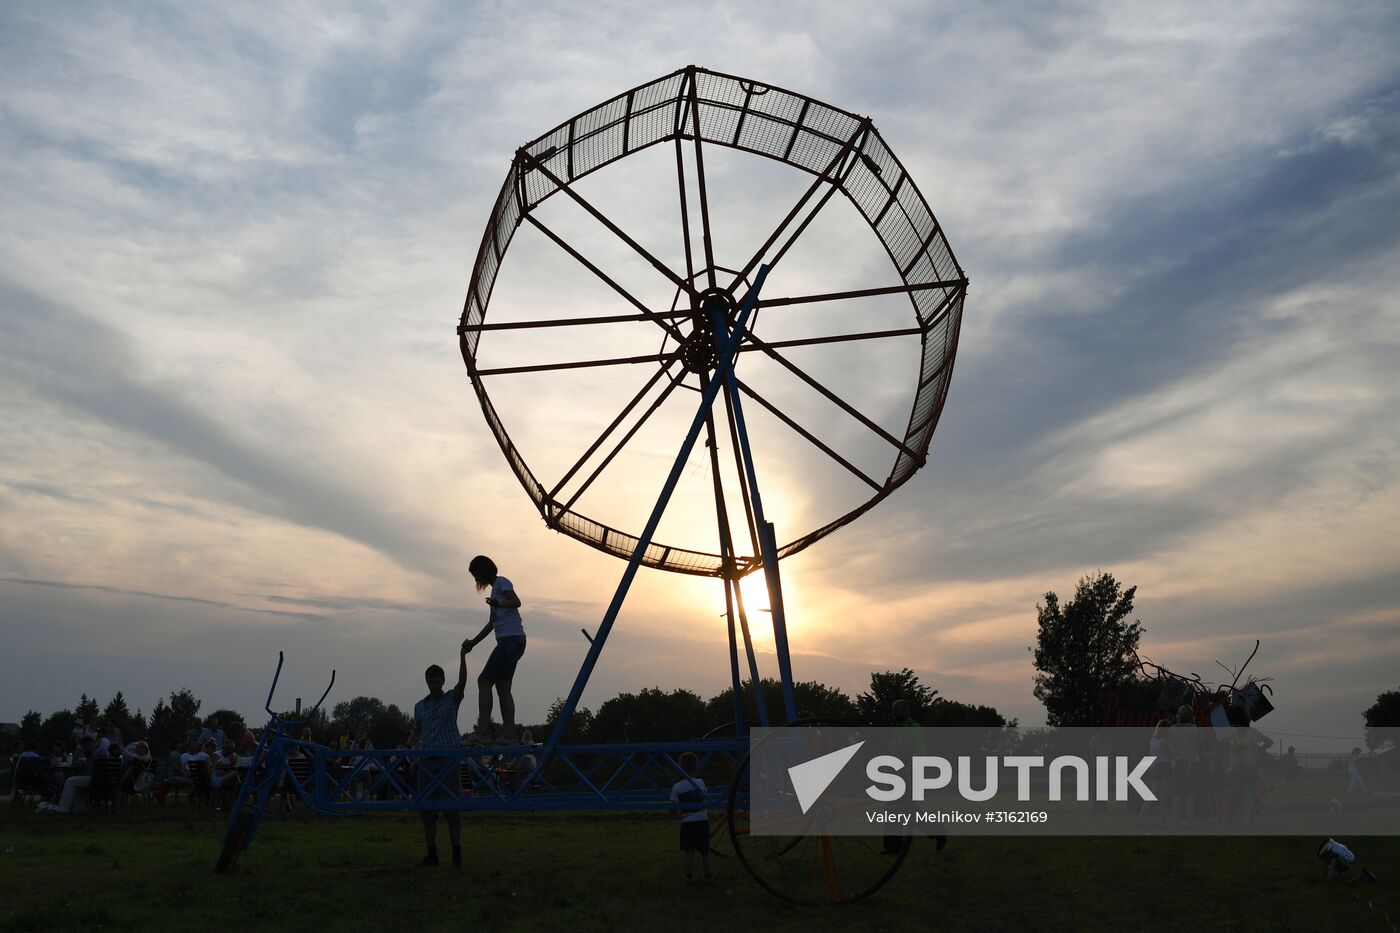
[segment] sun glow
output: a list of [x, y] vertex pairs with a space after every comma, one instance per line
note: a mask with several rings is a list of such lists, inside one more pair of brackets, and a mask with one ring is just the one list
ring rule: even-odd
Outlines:
[[[752, 635], [756, 643], [771, 646], [773, 642], [773, 620], [770, 597], [765, 576], [760, 570], [741, 579], [740, 585]], [[801, 589], [794, 586], [791, 575], [785, 575], [782, 580], [782, 601], [789, 638], [800, 637], [803, 632], [812, 632]]]
[[[771, 611], [771, 603], [765, 575], [762, 571], [757, 571], [742, 578], [740, 582], [740, 587], [745, 609], [752, 621], [759, 614], [768, 615]], [[790, 605], [791, 595], [784, 589], [784, 607]], [[768, 628], [766, 624], [760, 628]]]

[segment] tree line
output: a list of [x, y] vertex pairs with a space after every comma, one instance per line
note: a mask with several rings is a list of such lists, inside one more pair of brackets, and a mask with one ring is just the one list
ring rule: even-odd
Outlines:
[[[1124, 588], [1109, 572], [1081, 577], [1071, 598], [1063, 601], [1051, 590], [1037, 606], [1037, 640], [1033, 647], [1034, 693], [1045, 707], [1048, 726], [1103, 726], [1106, 696], [1117, 695], [1131, 705], [1153, 707], [1161, 686], [1141, 673], [1136, 652], [1145, 627], [1131, 616], [1136, 587]], [[596, 711], [579, 708], [569, 723], [566, 742], [655, 741], [690, 738], [733, 727], [736, 716], [732, 687], [706, 699], [689, 690], [652, 687], [634, 693], [624, 692], [602, 703]], [[992, 707], [967, 704], [942, 697], [907, 667], [898, 671], [872, 672], [869, 687], [854, 697], [813, 680], [794, 685], [799, 718], [817, 718], [862, 725], [885, 725], [894, 699], [910, 699], [916, 720], [926, 726], [1015, 726]], [[226, 730], [236, 721], [257, 727], [262, 720], [248, 721], [236, 710], [222, 709], [200, 716], [202, 702], [186, 687], [158, 700], [148, 718], [139, 708], [133, 713], [120, 690], [104, 707], [84, 693], [76, 706], [43, 716], [32, 709], [22, 718], [21, 739], [47, 744], [70, 741], [75, 728], [90, 721], [115, 725], [125, 739], [144, 737], [157, 749], [166, 749], [193, 725], [217, 718]], [[360, 696], [318, 711], [309, 724], [316, 741], [329, 742], [346, 735], [368, 736], [377, 747], [401, 746], [410, 729], [410, 713], [374, 697]], [[1379, 749], [1385, 741], [1379, 729], [1400, 727], [1400, 691], [1379, 693], [1376, 702], [1362, 713], [1369, 746]], [[778, 681], [765, 678], [759, 684], [771, 724], [785, 721], [782, 693]], [[746, 722], [758, 722], [758, 702], [750, 683], [741, 692], [741, 713]], [[563, 700], [555, 700], [544, 722], [531, 727], [538, 740], [555, 724]]]
[[[732, 686], [707, 699], [689, 690], [654, 687], [635, 692], [623, 692], [603, 702], [596, 711], [580, 707], [569, 721], [566, 742], [638, 742], [696, 738], [733, 729], [736, 715]], [[869, 688], [853, 697], [838, 689], [813, 681], [796, 683], [794, 691], [799, 718], [814, 718], [861, 725], [888, 725], [894, 700], [909, 699], [915, 719], [926, 726], [1016, 726], [992, 707], [963, 703], [942, 697], [937, 689], [923, 683], [915, 672], [905, 667], [899, 671], [872, 672]], [[220, 709], [201, 715], [202, 702], [189, 688], [182, 688], [157, 701], [148, 718], [139, 708], [133, 713], [120, 690], [104, 707], [84, 693], [75, 707], [45, 715], [30, 709], [21, 720], [20, 738], [47, 747], [56, 742], [71, 744], [72, 733], [81, 725], [115, 726], [126, 741], [144, 737], [156, 752], [167, 750], [197, 724], [217, 723], [227, 731], [235, 722], [260, 727], [261, 720], [248, 720], [236, 709]], [[368, 737], [377, 748], [401, 747], [411, 729], [410, 713], [375, 697], [359, 696], [319, 710], [306, 720], [315, 742], [336, 744], [343, 736]], [[766, 678], [759, 683], [769, 722], [778, 725], [786, 720], [780, 683]], [[746, 722], [758, 723], [758, 701], [750, 683], [741, 689], [741, 711]], [[540, 741], [555, 724], [564, 701], [555, 699], [544, 722], [529, 727]], [[301, 719], [307, 716], [285, 711], [284, 719]]]

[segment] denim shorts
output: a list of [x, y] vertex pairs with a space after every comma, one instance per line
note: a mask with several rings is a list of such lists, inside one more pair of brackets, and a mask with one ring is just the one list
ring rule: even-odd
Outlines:
[[479, 676], [479, 682], [491, 684], [511, 681], [518, 662], [525, 652], [526, 644], [526, 637], [522, 636], [507, 636], [498, 639], [494, 648]]

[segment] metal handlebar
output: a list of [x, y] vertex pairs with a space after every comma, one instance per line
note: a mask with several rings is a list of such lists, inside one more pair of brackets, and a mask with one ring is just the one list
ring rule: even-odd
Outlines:
[[[274, 713], [271, 704], [284, 662], [284, 652], [278, 651], [278, 663], [265, 705], [265, 709], [269, 717], [275, 717], [279, 714]], [[307, 718], [311, 718], [320, 707], [328, 695], [334, 684], [336, 672], [333, 668], [330, 681], [326, 689], [316, 703], [306, 714]]]
[[276, 715], [271, 708], [271, 703], [283, 664], [284, 656], [283, 652], [279, 650], [279, 658], [276, 671], [274, 677], [265, 706], [266, 711], [270, 717]]
[[326, 689], [316, 703], [306, 715], [308, 720], [312, 718], [323, 702], [330, 691], [334, 684], [336, 671], [333, 668], [330, 682]]

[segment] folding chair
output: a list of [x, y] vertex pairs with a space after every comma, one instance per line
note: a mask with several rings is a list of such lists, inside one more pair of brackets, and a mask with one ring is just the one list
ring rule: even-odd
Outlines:
[[87, 790], [87, 799], [90, 812], [95, 813], [99, 805], [105, 805], [115, 813], [120, 786], [122, 764], [119, 758], [98, 758], [92, 762], [91, 782]]

